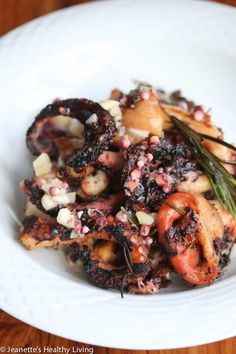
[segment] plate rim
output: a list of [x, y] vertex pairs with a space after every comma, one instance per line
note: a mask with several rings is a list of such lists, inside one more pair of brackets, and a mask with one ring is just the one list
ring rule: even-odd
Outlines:
[[[0, 44], [3, 43], [6, 38], [8, 39], [25, 29], [30, 27], [34, 23], [39, 23], [46, 18], [54, 16], [58, 14], [67, 11], [71, 11], [71, 8], [81, 8], [81, 6], [85, 7], [89, 7], [93, 8], [95, 6], [99, 6], [99, 3], [112, 3], [114, 0], [102, 0], [104, 1], [74, 5], [68, 8], [55, 11], [53, 13], [41, 16], [35, 19], [24, 24], [2, 36], [0, 40]], [[17, 314], [17, 318], [26, 323], [44, 331], [46, 330], [33, 322], [35, 321], [28, 320]], [[201, 344], [211, 343], [217, 340], [225, 339], [225, 335], [222, 335], [222, 339], [217, 336], [212, 341], [202, 342], [198, 342], [187, 346], [203, 345]], [[219, 7], [230, 8], [235, 9], [229, 5], [214, 3], [207, 3], [207, 5]], [[99, 343], [96, 339], [96, 343], [88, 342], [86, 343], [98, 346], [96, 345], [114, 348], [115, 347], [113, 346], [106, 343]], [[136, 348], [117, 346], [115, 348], [124, 349], [157, 349], [153, 347], [146, 348]], [[5, 309], [3, 303], [2, 308], [3, 310], [11, 315], [11, 316], [16, 317], [15, 312], [13, 312], [9, 309]], [[56, 332], [50, 329], [46, 329], [47, 332], [63, 337], [63, 335]], [[168, 347], [161, 347], [158, 349], [173, 349], [173, 346]], [[236, 334], [236, 328], [229, 336]], [[174, 348], [186, 348], [186, 346], [178, 346]], [[180, 0], [184, 3], [190, 2], [188, 0]], [[125, 0], [118, 0], [118, 2], [125, 2]], [[74, 340], [76, 339], [74, 338], [65, 337]], [[83, 343], [83, 339], [80, 339], [81, 340]], [[144, 1], [139, 1], [142, 2]]]

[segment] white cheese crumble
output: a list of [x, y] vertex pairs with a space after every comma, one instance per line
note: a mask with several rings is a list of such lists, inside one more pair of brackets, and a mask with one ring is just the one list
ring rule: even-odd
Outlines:
[[67, 194], [53, 196], [51, 197], [54, 202], [58, 204], [66, 205], [72, 203], [74, 203], [76, 199], [76, 192], [72, 192], [68, 193], [65, 193]]
[[119, 128], [121, 125], [122, 117], [122, 113], [120, 107], [119, 102], [115, 100], [104, 100], [99, 103], [102, 107], [110, 113], [110, 115], [114, 117], [115, 123], [116, 124], [116, 128]]
[[76, 199], [76, 192], [70, 192], [72, 193], [68, 193], [61, 195], [52, 196], [48, 194], [44, 194], [42, 198], [41, 199], [41, 203], [45, 210], [49, 210], [59, 205], [67, 205], [71, 203], [74, 203]]
[[43, 194], [45, 195], [41, 198], [41, 203], [44, 209], [47, 210], [48, 210], [52, 209], [57, 206], [57, 203], [54, 201], [53, 200], [51, 196], [47, 194]]
[[135, 212], [137, 213], [135, 214], [138, 220], [140, 225], [152, 225], [154, 222], [154, 217], [150, 214], [146, 214], [148, 213], [141, 211], [137, 211], [139, 212]]
[[57, 222], [62, 225], [68, 228], [73, 228], [74, 226], [74, 219], [73, 215], [69, 209], [67, 208], [63, 208], [61, 209], [60, 209], [58, 214], [57, 217]]
[[[119, 102], [115, 100], [101, 100], [99, 104], [106, 110], [108, 110], [111, 115], [113, 113], [110, 113], [110, 110], [114, 109], [114, 107], [118, 107], [119, 110]], [[120, 110], [119, 111], [120, 113]]]
[[70, 239], [78, 238], [78, 234], [73, 230], [72, 230], [70, 235]]
[[49, 173], [51, 170], [52, 164], [49, 155], [45, 153], [41, 153], [33, 162], [33, 168], [36, 176], [41, 176], [41, 175]]

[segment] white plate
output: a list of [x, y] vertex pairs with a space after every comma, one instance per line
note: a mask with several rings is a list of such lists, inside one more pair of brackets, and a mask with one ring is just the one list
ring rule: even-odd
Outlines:
[[31, 173], [30, 158], [25, 146], [25, 132], [36, 113], [46, 104], [56, 97], [86, 97], [94, 99], [103, 99], [115, 85], [127, 91], [132, 85], [132, 78], [146, 80], [166, 89], [182, 88], [185, 95], [212, 109], [215, 120], [226, 132], [227, 140], [235, 141], [236, 106], [235, 102], [236, 82], [236, 9], [205, 2], [176, 0], [150, 1], [121, 0], [100, 2], [82, 6], [71, 7], [36, 20], [10, 33], [0, 41], [0, 98], [1, 134], [4, 138], [1, 149], [1, 210], [0, 303], [2, 309], [30, 324], [49, 332], [75, 340], [103, 346], [136, 349], [150, 349], [173, 348], [196, 345], [222, 339], [236, 334], [236, 253], [233, 254], [231, 263], [222, 279], [210, 287], [192, 289], [181, 282], [156, 296], [144, 296], [126, 295], [122, 301], [118, 292], [102, 290], [93, 286], [83, 277], [69, 271], [64, 255], [50, 250], [27, 252], [17, 241], [17, 219], [21, 218], [24, 198], [17, 185], [20, 180]]

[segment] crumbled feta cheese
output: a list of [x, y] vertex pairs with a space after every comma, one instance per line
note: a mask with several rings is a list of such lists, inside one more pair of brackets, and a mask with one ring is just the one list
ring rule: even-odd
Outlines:
[[75, 225], [75, 219], [73, 215], [69, 209], [67, 208], [63, 208], [61, 209], [60, 209], [58, 214], [57, 217], [57, 222], [62, 225], [68, 228], [73, 228]]
[[58, 204], [66, 205], [72, 203], [74, 203], [76, 199], [76, 193], [74, 192], [69, 192], [71, 193], [67, 193], [62, 195], [56, 195], [51, 197], [53, 201], [57, 203]]
[[70, 239], [73, 239], [78, 237], [78, 234], [73, 230], [72, 230], [70, 235]]
[[115, 100], [104, 100], [99, 103], [104, 109], [109, 111], [114, 107], [119, 107], [119, 102]]
[[[114, 117], [122, 116], [121, 115], [121, 111], [119, 106], [119, 102], [118, 105], [114, 105], [110, 108], [109, 113]], [[117, 102], [116, 100], [115, 102]]]
[[140, 225], [152, 225], [154, 223], [154, 219], [152, 215], [142, 211], [137, 211], [139, 212], [135, 212], [137, 213], [135, 214], [138, 220]]
[[101, 101], [100, 104], [103, 108], [107, 110], [114, 118], [117, 130], [121, 125], [122, 117], [122, 113], [121, 111], [119, 102], [115, 100], [104, 100], [106, 101]]
[[44, 174], [49, 173], [51, 170], [52, 164], [49, 155], [45, 153], [41, 153], [33, 162], [33, 166], [35, 173], [36, 176], [40, 176]]
[[47, 194], [43, 194], [45, 195], [41, 198], [41, 203], [44, 209], [47, 210], [48, 210], [52, 209], [57, 206], [57, 203], [54, 201], [53, 200], [51, 196]]

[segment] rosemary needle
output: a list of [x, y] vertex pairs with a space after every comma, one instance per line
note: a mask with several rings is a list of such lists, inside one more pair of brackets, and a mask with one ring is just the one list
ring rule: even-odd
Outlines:
[[[204, 139], [213, 141], [219, 144], [226, 146], [232, 150], [236, 151], [235, 147], [219, 139], [211, 137], [207, 135], [200, 134], [195, 131], [183, 122], [173, 116], [169, 116], [173, 124], [180, 132], [187, 145], [189, 145], [192, 151], [194, 156], [198, 162], [201, 166], [204, 172], [209, 179], [212, 186], [213, 191], [221, 205], [230, 212], [233, 217], [236, 217], [236, 179], [221, 164], [221, 160], [214, 155], [203, 146], [202, 142]], [[229, 161], [225, 162], [229, 164]]]

